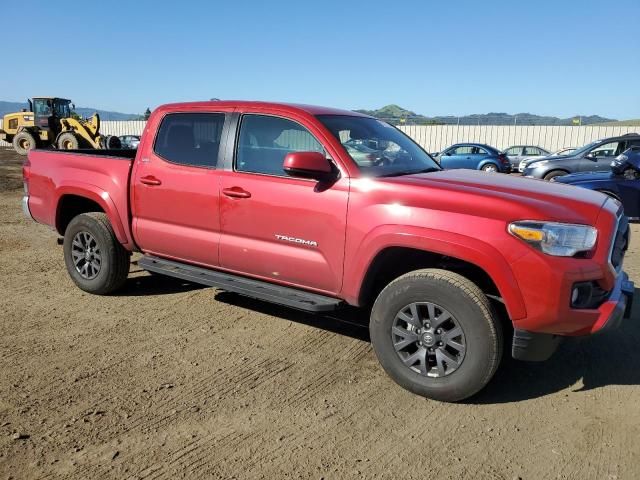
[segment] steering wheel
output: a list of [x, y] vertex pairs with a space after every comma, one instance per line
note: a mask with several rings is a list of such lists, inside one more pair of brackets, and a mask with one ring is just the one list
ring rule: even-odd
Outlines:
[[387, 166], [391, 164], [393, 162], [389, 158], [383, 155], [382, 155], [378, 157], [373, 161], [374, 166]]

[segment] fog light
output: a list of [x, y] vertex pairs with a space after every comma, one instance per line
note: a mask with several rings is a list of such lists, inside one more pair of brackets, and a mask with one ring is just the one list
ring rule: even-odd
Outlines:
[[579, 288], [575, 286], [572, 292], [571, 301], [572, 305], [575, 304], [578, 299], [579, 295]]
[[593, 288], [593, 282], [581, 282], [575, 284], [572, 290], [571, 299], [571, 307], [576, 308], [590, 308], [592, 298]]

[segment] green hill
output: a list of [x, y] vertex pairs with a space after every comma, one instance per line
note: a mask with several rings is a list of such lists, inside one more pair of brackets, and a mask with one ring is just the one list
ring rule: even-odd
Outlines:
[[[461, 116], [440, 116], [428, 117], [403, 108], [395, 104], [391, 104], [376, 110], [355, 110], [358, 112], [370, 115], [393, 124], [420, 125], [441, 125], [448, 124], [471, 125], [575, 125], [578, 117], [562, 118], [524, 113], [513, 114], [499, 113], [476, 114]], [[582, 115], [580, 120], [582, 125], [600, 124], [604, 122], [615, 122], [617, 121], [596, 115], [588, 116]]]

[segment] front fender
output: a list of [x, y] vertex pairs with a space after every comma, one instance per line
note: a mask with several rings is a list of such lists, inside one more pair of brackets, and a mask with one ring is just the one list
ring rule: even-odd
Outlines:
[[120, 212], [110, 194], [106, 191], [97, 186], [87, 183], [74, 181], [73, 184], [61, 184], [55, 191], [55, 217], [50, 224], [55, 225], [59, 233], [60, 201], [63, 196], [68, 195], [74, 195], [84, 197], [97, 203], [104, 211], [109, 219], [117, 239], [126, 249], [131, 249], [133, 244], [130, 232], [124, 225], [128, 225], [127, 218], [127, 212]]
[[397, 225], [383, 225], [372, 230], [362, 241], [357, 251], [346, 258], [355, 258], [354, 262], [345, 263], [345, 281], [343, 285], [343, 294], [348, 303], [359, 304], [361, 288], [368, 269], [378, 254], [383, 250], [390, 247], [404, 247], [431, 252], [456, 258], [475, 265], [485, 271], [496, 285], [505, 304], [511, 320], [515, 320], [526, 317], [526, 309], [515, 277], [505, 258], [496, 248], [480, 239], [450, 232], [422, 227], [404, 227], [399, 233]]

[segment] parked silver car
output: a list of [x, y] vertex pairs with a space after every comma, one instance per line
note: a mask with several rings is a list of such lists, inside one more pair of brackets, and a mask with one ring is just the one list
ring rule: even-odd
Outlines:
[[547, 150], [537, 146], [525, 145], [519, 145], [515, 146], [511, 146], [504, 150], [504, 152], [507, 156], [512, 166], [512, 172], [519, 168], [520, 163], [524, 160], [539, 159], [550, 154]]
[[528, 165], [532, 162], [539, 160], [566, 155], [570, 154], [578, 148], [575, 147], [565, 147], [545, 157], [533, 157], [522, 160], [519, 164], [518, 169], [519, 172], [522, 173]]

